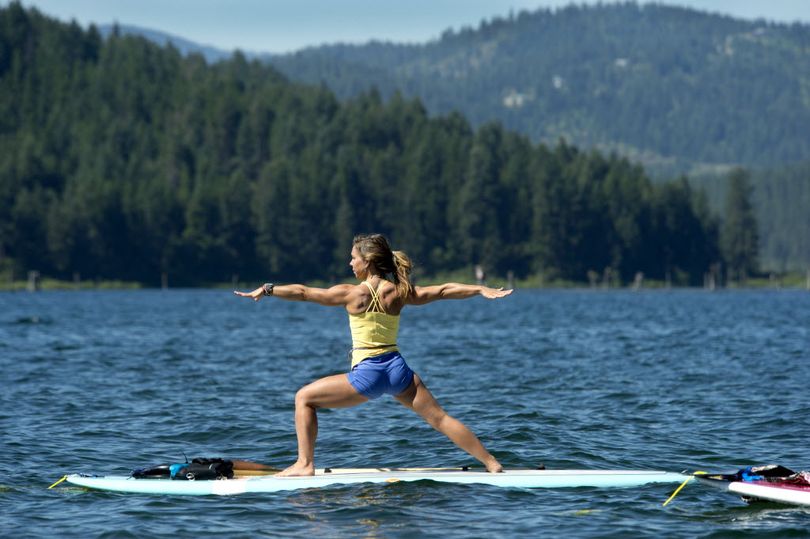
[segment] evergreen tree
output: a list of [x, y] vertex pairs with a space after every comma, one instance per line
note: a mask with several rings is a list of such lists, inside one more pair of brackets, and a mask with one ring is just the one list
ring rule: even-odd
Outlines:
[[458, 194], [460, 210], [457, 233], [457, 238], [464, 256], [463, 263], [470, 266], [480, 264], [487, 270], [497, 267], [500, 263], [502, 241], [498, 227], [498, 211], [501, 202], [500, 181], [500, 172], [502, 164], [501, 147], [503, 134], [500, 126], [492, 124], [482, 127], [476, 135], [469, 156], [469, 163], [464, 184]]
[[725, 260], [730, 278], [736, 278], [744, 282], [747, 277], [756, 273], [758, 269], [758, 241], [757, 222], [751, 202], [752, 188], [750, 184], [749, 173], [743, 169], [737, 168], [728, 175], [728, 186], [722, 233], [722, 242], [723, 256]]

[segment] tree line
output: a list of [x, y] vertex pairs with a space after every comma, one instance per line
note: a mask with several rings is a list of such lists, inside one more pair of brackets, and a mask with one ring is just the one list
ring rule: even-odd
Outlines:
[[164, 274], [175, 284], [195, 285], [232, 279], [339, 280], [348, 276], [348, 251], [354, 233], [373, 231], [384, 233], [429, 274], [481, 265], [492, 275], [533, 276], [584, 281], [590, 272], [606, 271], [627, 283], [638, 273], [683, 284], [700, 284], [711, 267], [724, 261], [720, 221], [710, 212], [704, 196], [683, 179], [653, 184], [642, 168], [614, 155], [582, 151], [562, 140], [554, 145], [538, 144], [493, 122], [474, 129], [458, 112], [431, 118], [420, 101], [396, 94], [385, 100], [373, 89], [341, 104], [327, 87], [292, 83], [272, 68], [237, 53], [229, 60], [209, 66], [198, 54], [185, 57], [171, 47], [161, 48], [141, 38], [113, 34], [103, 40], [96, 29], [57, 22], [15, 2], [0, 10], [0, 265], [17, 273], [33, 269], [53, 276], [124, 279], [156, 284]]

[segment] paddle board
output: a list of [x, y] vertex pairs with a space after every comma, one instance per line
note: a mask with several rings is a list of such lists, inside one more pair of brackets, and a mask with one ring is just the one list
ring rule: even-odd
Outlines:
[[233, 495], [247, 493], [264, 493], [365, 483], [390, 483], [420, 481], [430, 481], [460, 484], [480, 484], [502, 487], [525, 488], [606, 487], [633, 487], [651, 483], [678, 483], [689, 477], [682, 474], [662, 471], [632, 470], [539, 470], [517, 469], [496, 473], [453, 469], [318, 469], [314, 476], [300, 477], [276, 477], [272, 475], [249, 476], [230, 479], [189, 481], [165, 479], [138, 479], [128, 476], [90, 476], [79, 474], [68, 475], [65, 480], [74, 485], [93, 489], [120, 492], [149, 494], [198, 495]]
[[764, 481], [730, 481], [722, 476], [710, 476], [695, 475], [701, 482], [739, 495], [747, 500], [763, 500], [794, 505], [810, 506], [810, 486], [804, 486]]

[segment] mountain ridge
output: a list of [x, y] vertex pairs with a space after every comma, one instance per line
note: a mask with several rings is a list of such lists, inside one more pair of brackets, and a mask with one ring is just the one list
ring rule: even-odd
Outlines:
[[142, 37], [161, 46], [171, 45], [183, 55], [194, 54], [201, 54], [209, 63], [229, 59], [233, 53], [217, 47], [203, 44], [169, 33], [135, 25], [114, 23], [98, 25], [97, 27], [101, 36], [105, 39], [117, 32], [121, 35], [136, 36]]
[[375, 86], [385, 97], [398, 90], [407, 96], [420, 98], [431, 113], [440, 114], [457, 109], [476, 125], [495, 120], [538, 141], [552, 142], [562, 137], [579, 146], [613, 150], [645, 163], [683, 173], [695, 166], [772, 166], [807, 160], [810, 149], [810, 82], [810, 26], [740, 20], [685, 8], [628, 4], [539, 10], [484, 22], [477, 28], [444, 33], [440, 39], [421, 45], [386, 46], [378, 44], [322, 46], [268, 59], [272, 64], [292, 79], [310, 83], [324, 83], [344, 99]]
[[[626, 3], [526, 11], [482, 21], [477, 28], [448, 29], [437, 38], [418, 45], [373, 40], [362, 44], [317, 45], [286, 54], [240, 51], [247, 59], [268, 62], [293, 81], [326, 85], [342, 99], [349, 99], [375, 88], [385, 99], [396, 93], [419, 98], [432, 115], [462, 112], [475, 126], [494, 121], [541, 142], [553, 143], [562, 138], [580, 147], [618, 153], [644, 165], [655, 175], [724, 173], [734, 166], [775, 167], [810, 160], [810, 25], [739, 19], [724, 15], [668, 5]], [[121, 25], [121, 32], [139, 34], [159, 44], [170, 43], [184, 53], [199, 52], [210, 62], [229, 58], [234, 53], [200, 45], [172, 35]]]

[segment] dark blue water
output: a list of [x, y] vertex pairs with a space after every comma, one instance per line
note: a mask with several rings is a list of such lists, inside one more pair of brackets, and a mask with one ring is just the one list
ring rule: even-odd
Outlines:
[[[803, 535], [810, 526], [810, 511], [771, 504], [749, 505], [726, 493], [690, 484], [669, 507], [661, 506], [675, 485], [652, 485], [634, 489], [525, 490], [429, 483], [352, 486], [275, 494], [193, 498], [118, 494], [46, 487], [67, 472], [126, 474], [135, 467], [183, 459], [183, 455], [254, 459], [283, 467], [295, 459], [292, 401], [296, 389], [314, 378], [346, 370], [347, 316], [340, 309], [271, 300], [254, 303], [225, 291], [97, 291], [0, 294], [0, 535], [15, 537], [254, 537], [258, 536], [325, 537], [505, 537], [538, 535], [688, 537], [700, 536]], [[795, 469], [810, 469], [810, 294], [802, 291], [722, 292], [683, 291], [615, 292], [518, 290], [512, 297], [494, 302], [481, 299], [438, 303], [404, 311], [400, 342], [404, 355], [447, 410], [470, 426], [506, 467], [603, 468], [730, 471], [749, 464], [777, 462]], [[355, 408], [321, 412], [317, 465], [330, 467], [475, 465], [474, 461], [396, 402], [387, 398]]]

